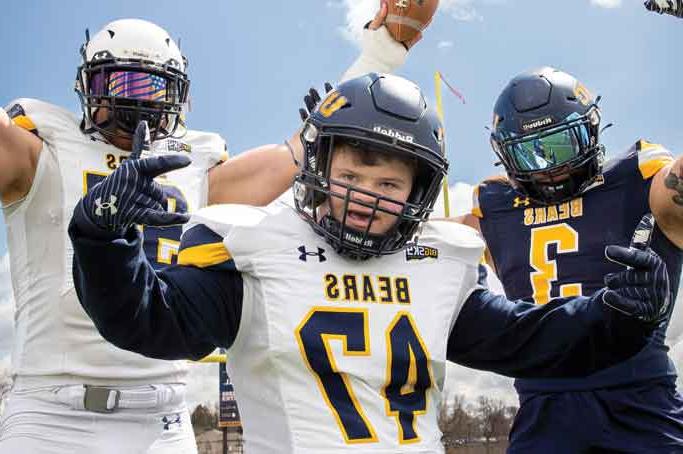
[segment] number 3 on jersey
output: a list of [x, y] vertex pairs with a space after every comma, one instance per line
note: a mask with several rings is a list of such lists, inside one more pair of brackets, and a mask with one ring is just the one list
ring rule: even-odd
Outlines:
[[[558, 254], [577, 252], [578, 248], [579, 236], [577, 231], [567, 224], [563, 224], [532, 228], [531, 235], [530, 264], [536, 270], [530, 274], [530, 278], [534, 301], [538, 304], [546, 304], [551, 298], [551, 283], [558, 280], [557, 260], [550, 260], [548, 256], [548, 249], [550, 244], [556, 244]], [[580, 284], [564, 284], [559, 287], [559, 297], [581, 296], [582, 289]]]
[[[365, 443], [378, 441], [375, 430], [365, 414], [356, 397], [346, 374], [339, 371], [330, 347], [330, 340], [341, 340], [344, 356], [370, 356], [367, 309], [315, 307], [308, 314], [295, 332], [302, 355], [309, 369], [315, 376], [324, 399], [331, 411], [347, 443]], [[411, 315], [407, 312], [399, 312], [385, 331], [387, 358], [386, 379], [383, 391], [386, 414], [396, 419], [401, 444], [419, 442], [420, 438], [415, 429], [416, 416], [425, 413], [427, 408], [427, 392], [433, 385], [433, 381], [428, 352], [418, 333]]]
[[[156, 270], [172, 264], [176, 263], [182, 230], [182, 226], [172, 226], [168, 227], [144, 227], [144, 252]], [[170, 212], [179, 212], [183, 213], [188, 212], [188, 203], [179, 188], [169, 184], [163, 184], [174, 197], [169, 197], [167, 210]], [[84, 171], [83, 176], [83, 193], [85, 194], [88, 190], [108, 176], [110, 172], [90, 171]]]

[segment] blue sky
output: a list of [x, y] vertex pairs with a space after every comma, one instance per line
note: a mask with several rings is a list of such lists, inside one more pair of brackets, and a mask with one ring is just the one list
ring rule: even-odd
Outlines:
[[[125, 0], [98, 2], [76, 0], [54, 1], [7, 2], [0, 17], [0, 40], [3, 44], [3, 69], [0, 73], [0, 103], [5, 104], [15, 97], [36, 97], [79, 111], [72, 85], [86, 26], [94, 32], [111, 20], [124, 17], [138, 17], [154, 21], [181, 39], [181, 47], [190, 60], [192, 110], [188, 117], [190, 127], [220, 132], [226, 139], [233, 154], [261, 144], [282, 141], [297, 125], [301, 95], [312, 85], [320, 86], [324, 80], [336, 80], [359, 52], [349, 33], [369, 18], [378, 0], [316, 0], [249, 2], [198, 1], [191, 4], [175, 0], [160, 3]], [[432, 96], [434, 71], [439, 69], [467, 97], [466, 105], [444, 92], [451, 175], [449, 180], [474, 183], [496, 171], [486, 131], [495, 97], [513, 75], [535, 66], [554, 65], [574, 74], [595, 92], [603, 95], [603, 119], [617, 124], [602, 137], [611, 155], [644, 136], [675, 150], [683, 150], [683, 130], [679, 124], [680, 78], [683, 68], [676, 44], [683, 41], [683, 22], [646, 12], [640, 1], [598, 0], [441, 0], [440, 10], [422, 41], [411, 52], [401, 74], [416, 81]], [[6, 250], [4, 227], [0, 227], [0, 255]]]
[[[73, 85], [86, 26], [93, 33], [112, 19], [134, 16], [156, 22], [181, 40], [181, 48], [190, 60], [192, 109], [187, 120], [191, 128], [216, 131], [225, 137], [233, 154], [264, 143], [281, 142], [297, 127], [300, 99], [309, 87], [336, 80], [359, 53], [353, 33], [371, 17], [378, 0], [315, 0], [248, 2], [218, 1], [180, 1], [148, 2], [128, 0], [101, 2], [74, 0], [60, 1], [5, 2], [0, 20], [0, 41], [3, 45], [3, 68], [0, 72], [0, 105], [20, 96], [38, 98], [79, 111]], [[552, 65], [574, 74], [594, 92], [602, 95], [603, 121], [616, 123], [602, 138], [611, 156], [631, 145], [639, 136], [664, 144], [678, 155], [683, 148], [683, 129], [680, 125], [681, 76], [683, 69], [678, 45], [683, 41], [683, 21], [646, 12], [640, 0], [442, 0], [439, 13], [399, 73], [417, 82], [433, 98], [433, 72], [440, 69], [466, 97], [465, 105], [444, 91], [451, 182], [462, 181], [473, 184], [497, 171], [484, 127], [490, 122], [492, 107], [499, 92], [513, 75], [535, 66]], [[6, 252], [4, 225], [0, 217], [0, 259]]]

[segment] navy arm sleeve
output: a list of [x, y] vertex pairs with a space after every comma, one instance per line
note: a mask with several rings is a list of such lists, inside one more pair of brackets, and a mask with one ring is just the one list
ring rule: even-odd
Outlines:
[[238, 330], [242, 307], [243, 283], [239, 272], [225, 264], [200, 268], [193, 266], [174, 265], [156, 273], [142, 251], [142, 234], [135, 228], [129, 229], [122, 238], [97, 237], [89, 233], [94, 231], [78, 203], [69, 228], [69, 234], [74, 248], [73, 271], [74, 283], [81, 304], [105, 339], [120, 348], [154, 358], [165, 359], [199, 359], [219, 347], [228, 348], [234, 340]]
[[518, 378], [576, 377], [588, 375], [596, 371], [623, 361], [643, 348], [652, 329], [645, 324], [605, 307], [602, 303], [602, 290], [591, 297], [557, 298], [542, 306], [526, 302], [514, 302], [487, 290], [479, 289], [472, 293], [463, 306], [448, 340], [447, 359], [471, 368], [486, 370]]

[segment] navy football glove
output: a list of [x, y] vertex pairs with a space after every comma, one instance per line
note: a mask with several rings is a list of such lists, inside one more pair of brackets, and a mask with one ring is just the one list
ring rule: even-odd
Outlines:
[[[306, 121], [315, 109], [317, 105], [321, 100], [321, 97], [318, 91], [314, 88], [310, 88], [308, 94], [304, 96], [304, 101], [305, 109], [300, 107], [299, 112], [302, 121]], [[333, 90], [333, 86], [329, 82], [325, 82], [324, 86], [326, 94]]]
[[644, 4], [647, 10], [659, 13], [660, 14], [668, 14], [679, 18], [683, 17], [683, 0], [647, 0]]
[[131, 226], [137, 224], [156, 226], [165, 226], [186, 223], [190, 215], [182, 213], [170, 213], [165, 210], [167, 204], [168, 194], [162, 186], [154, 181], [155, 177], [191, 164], [191, 159], [183, 154], [165, 155], [146, 158], [140, 158], [143, 149], [148, 148], [149, 129], [144, 121], [137, 126], [133, 140], [132, 154], [115, 171], [91, 189], [81, 201], [83, 212], [94, 225], [107, 232], [122, 234]]
[[635, 317], [647, 323], [657, 323], [667, 316], [671, 298], [669, 278], [665, 262], [653, 251], [649, 247], [655, 221], [650, 213], [642, 218], [633, 235], [630, 247], [608, 246], [605, 250], [605, 255], [609, 260], [627, 266], [626, 270], [605, 276], [605, 283], [608, 289], [603, 295], [604, 304], [627, 315]]

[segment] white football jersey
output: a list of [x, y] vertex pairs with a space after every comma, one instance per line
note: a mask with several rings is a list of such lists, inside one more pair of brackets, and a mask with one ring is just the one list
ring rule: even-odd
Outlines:
[[[72, 247], [67, 232], [73, 209], [81, 196], [91, 187], [115, 169], [129, 154], [92, 135], [83, 134], [79, 128], [79, 119], [65, 109], [36, 100], [22, 99], [13, 102], [15, 123], [35, 133], [44, 141], [34, 180], [28, 195], [20, 202], [4, 209], [7, 230], [12, 282], [16, 305], [13, 357], [13, 373], [20, 378], [17, 382], [20, 386], [34, 386], [87, 383], [92, 384], [125, 385], [185, 382], [186, 366], [183, 362], [154, 360], [115, 347], [101, 337], [78, 301], [72, 280]], [[188, 153], [193, 159], [189, 167], [170, 173], [162, 183], [173, 186], [177, 197], [169, 202], [169, 210], [192, 210], [206, 205], [208, 181], [207, 170], [227, 157], [224, 141], [216, 134], [190, 131], [181, 139], [168, 139], [154, 143], [150, 153]], [[165, 229], [145, 228], [145, 249], [152, 263], [160, 267], [175, 262], [182, 227], [170, 227]]]
[[282, 204], [263, 208], [228, 205], [209, 207], [195, 214], [189, 227], [200, 222], [224, 238], [223, 243], [244, 281], [244, 299], [238, 335], [227, 356], [230, 376], [234, 383], [244, 426], [247, 453], [327, 453], [350, 452], [375, 453], [443, 453], [437, 419], [446, 370], [447, 340], [464, 301], [477, 286], [477, 267], [483, 252], [484, 243], [472, 228], [449, 222], [430, 222], [423, 226], [417, 242], [399, 253], [358, 262], [341, 256], [290, 207]]

